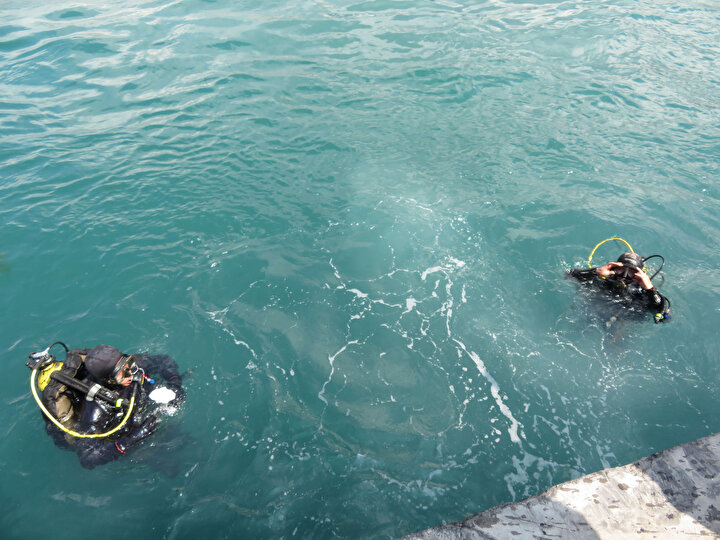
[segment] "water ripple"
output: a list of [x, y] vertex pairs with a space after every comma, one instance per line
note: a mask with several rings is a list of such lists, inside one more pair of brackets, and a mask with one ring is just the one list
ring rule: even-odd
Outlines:
[[[211, 520], [222, 537], [395, 537], [543, 490], [577, 475], [618, 464], [716, 430], [717, 390], [716, 287], [720, 146], [717, 67], [720, 14], [710, 3], [478, 2], [450, 1], [242, 2], [232, 7], [199, 1], [136, 0], [119, 5], [25, 4], [11, 0], [0, 7], [6, 23], [0, 27], [0, 277], [7, 314], [0, 327], [13, 361], [5, 385], [3, 454], [24, 456], [5, 473], [57, 515], [81, 516], [85, 528], [117, 518], [107, 497], [130, 501], [127, 535], [141, 535], [147, 517], [168, 537], [197, 537]], [[18, 358], [59, 337], [76, 347], [109, 341], [124, 349], [169, 352], [187, 372], [188, 406], [166, 426], [191, 432], [169, 455], [178, 457], [174, 479], [126, 461], [94, 472], [110, 481], [85, 483], [72, 466], [57, 469], [57, 459], [73, 459], [47, 447], [32, 403], [19, 388], [27, 373]], [[582, 265], [594, 243], [613, 235], [627, 237], [642, 254], [661, 252], [668, 260], [663, 291], [673, 299], [674, 321], [664, 326], [629, 322], [608, 329], [596, 305], [560, 277], [571, 266]], [[11, 529], [31, 538], [42, 533], [30, 505], [15, 504]], [[82, 493], [47, 492], [50, 476]], [[83, 534], [69, 525], [62, 535]]]

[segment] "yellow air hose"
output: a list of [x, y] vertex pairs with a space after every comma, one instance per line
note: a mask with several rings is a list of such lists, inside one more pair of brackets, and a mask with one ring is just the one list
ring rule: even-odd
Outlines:
[[615, 240], [623, 242], [629, 248], [630, 252], [634, 253], [634, 251], [628, 242], [621, 238], [614, 237], [612, 238], [608, 238], [602, 241], [595, 246], [590, 254], [588, 262], [588, 267], [592, 269], [592, 259], [597, 249], [603, 244], [609, 241]]

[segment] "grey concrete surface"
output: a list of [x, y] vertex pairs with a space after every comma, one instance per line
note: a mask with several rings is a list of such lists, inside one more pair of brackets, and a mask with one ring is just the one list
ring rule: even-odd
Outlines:
[[457, 523], [433, 528], [404, 537], [414, 540], [519, 539], [559, 539], [590, 540], [720, 538], [720, 433], [662, 451], [625, 466], [599, 471], [556, 486], [541, 494], [524, 500], [495, 507]]

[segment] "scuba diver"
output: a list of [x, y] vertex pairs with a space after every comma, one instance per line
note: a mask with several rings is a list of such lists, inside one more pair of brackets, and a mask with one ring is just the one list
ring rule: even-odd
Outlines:
[[[588, 269], [573, 269], [568, 272], [567, 276], [576, 280], [587, 283], [613, 296], [625, 306], [634, 310], [649, 311], [653, 313], [655, 323], [666, 321], [671, 318], [670, 301], [658, 291], [651, 279], [658, 275], [664, 264], [664, 258], [660, 255], [654, 255], [643, 257], [633, 251], [629, 244], [620, 238], [610, 238], [597, 245], [590, 255]], [[611, 261], [599, 267], [591, 267], [592, 256], [599, 246], [609, 240], [619, 240], [625, 243], [631, 250], [620, 255], [617, 261]], [[662, 265], [650, 278], [647, 274], [646, 261], [655, 257], [662, 258]], [[618, 318], [619, 312], [610, 319], [608, 326]]]
[[[31, 354], [27, 365], [32, 371], [30, 384], [33, 395], [43, 413], [46, 431], [57, 446], [76, 452], [82, 466], [90, 469], [117, 459], [128, 453], [158, 428], [158, 418], [151, 410], [151, 401], [175, 408], [184, 402], [185, 394], [176, 362], [168, 355], [125, 354], [110, 345], [99, 345], [91, 349], [69, 349], [63, 342], [55, 342], [43, 351]], [[56, 344], [62, 345], [67, 353], [64, 362], [56, 361], [49, 351]], [[147, 374], [159, 374], [164, 380], [164, 386], [157, 385]]]

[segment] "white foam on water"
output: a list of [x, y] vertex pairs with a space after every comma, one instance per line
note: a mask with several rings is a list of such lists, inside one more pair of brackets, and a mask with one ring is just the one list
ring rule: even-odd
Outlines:
[[357, 289], [346, 289], [350, 292], [354, 293], [357, 297], [361, 298], [365, 298], [369, 295], [366, 293], [364, 293]]
[[330, 266], [333, 268], [334, 274], [337, 279], [342, 280], [342, 279], [339, 272], [337, 268], [334, 264], [332, 257], [329, 262]]
[[427, 276], [430, 274], [437, 272], [443, 271], [443, 267], [439, 266], [435, 266], [427, 269], [422, 273], [421, 278], [424, 282], [425, 281]]
[[[230, 335], [236, 345], [242, 346], [248, 349], [256, 360], [258, 359], [257, 355], [247, 342], [244, 341], [237, 338], [233, 332], [224, 323], [224, 317], [227, 313], [229, 309], [229, 306], [224, 309], [213, 312], [209, 310], [207, 313], [213, 321], [220, 325], [224, 332]], [[254, 368], [255, 364], [250, 360], [248, 367], [250, 367], [250, 363]]]
[[453, 312], [453, 307], [454, 303], [452, 295], [452, 280], [448, 279], [448, 281], [446, 284], [446, 289], [447, 301], [442, 305], [442, 310], [446, 315], [446, 329], [448, 337], [451, 337], [450, 322]]
[[329, 384], [332, 379], [334, 372], [334, 362], [337, 356], [346, 350], [348, 346], [358, 343], [358, 340], [352, 340], [347, 343], [333, 355], [329, 355], [328, 358], [331, 370], [327, 380], [323, 384], [321, 389], [318, 394], [318, 398], [324, 402], [327, 407], [328, 402], [324, 395], [327, 384]]
[[518, 432], [520, 424], [514, 417], [509, 409], [502, 399], [498, 383], [496, 381], [488, 371], [485, 365], [476, 353], [472, 351], [468, 351], [466, 347], [460, 340], [453, 339], [473, 361], [477, 367], [481, 375], [490, 383], [491, 393], [501, 413], [511, 422], [508, 431], [511, 441], [517, 444], [522, 444]]

